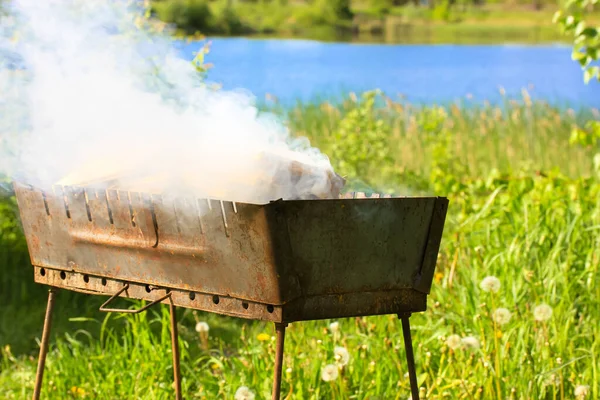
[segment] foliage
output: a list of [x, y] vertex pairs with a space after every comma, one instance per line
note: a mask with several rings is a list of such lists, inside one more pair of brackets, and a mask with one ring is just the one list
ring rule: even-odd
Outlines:
[[214, 17], [209, 7], [207, 0], [171, 0], [166, 2], [160, 2], [154, 3], [152, 9], [163, 22], [173, 24], [189, 33], [193, 33], [197, 31], [207, 32], [211, 31], [213, 19]]
[[564, 33], [572, 37], [573, 43], [573, 48], [572, 59], [578, 62], [581, 66], [584, 72], [584, 81], [587, 83], [594, 78], [600, 81], [600, 66], [594, 65], [598, 60], [600, 53], [600, 26], [589, 26], [585, 19], [586, 12], [598, 4], [598, 0], [568, 0], [565, 4], [563, 9], [556, 12], [554, 16], [553, 21], [561, 27]]
[[350, 179], [365, 178], [371, 176], [371, 172], [378, 168], [382, 168], [391, 162], [391, 154], [389, 144], [390, 129], [382, 119], [378, 119], [374, 111], [376, 97], [379, 91], [371, 91], [363, 94], [361, 101], [340, 120], [337, 128], [330, 137], [329, 153], [337, 171]]
[[227, 5], [227, 6], [221, 8], [217, 14], [217, 17], [214, 24], [215, 31], [221, 32], [228, 35], [234, 35], [244, 33], [246, 29], [240, 18], [235, 10], [231, 7]]
[[[179, 31], [188, 35], [198, 31], [204, 34], [233, 35], [276, 35], [286, 37], [292, 36], [326, 40], [348, 40], [367, 32], [369, 39], [418, 43], [425, 41], [430, 42], [466, 41], [478, 43], [487, 42], [498, 43], [509, 39], [513, 41], [544, 42], [568, 39], [559, 33], [551, 20], [552, 13], [544, 9], [539, 11], [523, 10], [521, 6], [513, 4], [500, 7], [493, 4], [446, 0], [426, 2], [399, 0], [330, 1], [326, 0], [294, 1], [266, 0], [255, 1], [245, 0], [151, 0], [152, 8], [156, 17], [169, 21], [178, 20]], [[194, 5], [204, 17], [192, 19], [197, 23], [188, 26], [185, 10]], [[589, 21], [598, 21], [599, 14], [592, 14]]]
[[315, 0], [315, 6], [322, 10], [327, 15], [329, 20], [334, 23], [338, 21], [343, 21], [352, 19], [353, 13], [350, 8], [350, 0]]
[[394, 1], [395, 0], [370, 0], [368, 4], [369, 4], [369, 9], [374, 11], [378, 14], [388, 14], [393, 7], [395, 6]]

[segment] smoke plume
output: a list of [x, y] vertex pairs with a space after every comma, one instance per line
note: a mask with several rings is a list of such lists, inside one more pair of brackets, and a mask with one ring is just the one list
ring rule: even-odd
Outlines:
[[[275, 199], [314, 196], [326, 197], [334, 174], [326, 156], [303, 140], [293, 139], [284, 123], [271, 114], [259, 113], [252, 95], [244, 91], [212, 90], [189, 61], [181, 58], [168, 31], [159, 32], [151, 29], [144, 16], [145, 6], [139, 1], [111, 0], [13, 0], [3, 2], [0, 20], [0, 174], [48, 191], [56, 184], [94, 186], [98, 188], [113, 187], [127, 190], [190, 195], [259, 203]], [[293, 178], [293, 165], [309, 166], [312, 172], [300, 179]]]

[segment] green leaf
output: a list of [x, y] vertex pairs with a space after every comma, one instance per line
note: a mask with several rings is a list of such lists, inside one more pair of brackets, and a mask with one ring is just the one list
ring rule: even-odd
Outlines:
[[564, 5], [564, 8], [567, 9], [571, 8], [577, 1], [578, 0], [567, 0]]
[[597, 36], [598, 34], [598, 28], [588, 27], [584, 29], [577, 35], [581, 35], [584, 36], [588, 38], [592, 38]]
[[558, 10], [560, 11], [556, 11], [553, 16], [552, 21], [555, 24], [561, 19], [563, 15], [562, 11]]
[[598, 77], [600, 74], [600, 67], [591, 67], [585, 70], [584, 73], [584, 81], [586, 84], [590, 82], [589, 81], [595, 77]]
[[579, 61], [585, 58], [587, 58], [587, 55], [584, 53], [580, 52], [576, 50], [573, 50], [571, 57], [573, 61]]
[[581, 34], [584, 30], [586, 27], [586, 25], [584, 21], [581, 21], [577, 23], [574, 34], [577, 36], [581, 35]]

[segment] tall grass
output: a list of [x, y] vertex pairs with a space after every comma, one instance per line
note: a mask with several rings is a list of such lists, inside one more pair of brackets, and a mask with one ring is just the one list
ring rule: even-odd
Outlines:
[[[373, 104], [374, 93], [359, 98], [351, 96], [340, 105], [306, 104], [279, 112], [287, 114], [294, 132], [308, 136], [329, 154], [346, 155], [352, 164], [333, 158], [342, 173], [368, 187], [448, 196], [451, 204], [428, 310], [411, 317], [419, 384], [424, 399], [600, 399], [600, 361], [600, 183], [592, 162], [596, 149], [570, 146], [571, 129], [594, 117], [593, 112], [578, 115], [524, 99], [508, 100], [503, 108], [421, 107], [387, 100], [382, 108]], [[46, 374], [43, 398], [172, 399], [168, 309], [162, 305], [142, 315], [111, 315], [108, 319], [90, 309], [98, 304], [81, 295], [74, 299], [61, 292], [56, 322], [63, 330], [54, 334]], [[400, 325], [394, 316], [373, 317], [293, 323], [287, 331], [283, 389], [284, 399], [407, 399], [410, 393]], [[247, 386], [259, 400], [270, 398], [274, 351], [274, 326], [186, 310], [179, 313], [185, 398], [232, 399], [239, 386]], [[22, 247], [3, 248], [1, 284], [10, 293], [0, 315], [25, 315], [36, 308], [35, 327], [28, 318], [14, 319], [12, 332], [1, 331], [0, 391], [5, 399], [27, 398], [32, 390], [35, 367], [36, 343], [29, 339], [29, 348], [16, 350], [13, 344], [31, 328], [39, 338], [43, 311], [43, 293], [30, 283]], [[338, 363], [334, 353], [336, 346], [347, 349], [351, 358], [334, 381], [325, 382], [320, 374], [325, 365]], [[500, 284], [498, 291], [485, 291], [491, 287], [481, 283], [487, 276], [495, 276]], [[196, 322], [208, 322], [209, 332], [195, 332]], [[538, 306], [546, 304], [552, 311], [549, 317]], [[505, 308], [504, 314], [494, 318], [497, 308]]]

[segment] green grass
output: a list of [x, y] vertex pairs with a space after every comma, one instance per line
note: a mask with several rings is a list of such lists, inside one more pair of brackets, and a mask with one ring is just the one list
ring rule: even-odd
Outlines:
[[[383, 99], [383, 108], [372, 107], [373, 95], [362, 98], [350, 97], [337, 107], [329, 104], [302, 104], [294, 109], [276, 111], [286, 114], [295, 133], [304, 135], [329, 154], [346, 155], [332, 158], [339, 171], [364, 187], [392, 190], [400, 194], [422, 193], [449, 196], [450, 208], [428, 310], [411, 318], [419, 383], [427, 399], [575, 399], [574, 390], [577, 385], [589, 385], [588, 399], [600, 400], [600, 251], [600, 181], [592, 161], [598, 147], [582, 148], [568, 144], [572, 128], [598, 117], [597, 111], [574, 113], [524, 99], [507, 99], [503, 110], [491, 106], [467, 109], [462, 107], [419, 107]], [[47, 364], [43, 398], [150, 399], [173, 399], [168, 310], [164, 305], [138, 316], [104, 315], [93, 310], [102, 300], [61, 291], [55, 316], [56, 327]], [[283, 391], [285, 399], [405, 399], [410, 396], [400, 323], [392, 316], [340, 319], [336, 335], [329, 328], [330, 321], [292, 323], [286, 337]], [[260, 400], [270, 398], [274, 349], [274, 326], [180, 309], [179, 320], [182, 348], [182, 370], [185, 399], [233, 399], [238, 386], [247, 385]], [[2, 283], [0, 390], [3, 399], [23, 399], [31, 396], [37, 347], [33, 337], [40, 338], [45, 290], [32, 284], [21, 237], [14, 230], [14, 222], [4, 209], [0, 239]], [[321, 380], [322, 367], [334, 362], [334, 346], [346, 347], [352, 357], [333, 383]], [[451, 335], [476, 337], [481, 347], [450, 349], [447, 342]], [[479, 283], [489, 275], [497, 277], [502, 285], [497, 293], [482, 291]], [[554, 310], [549, 320], [535, 321], [533, 309], [544, 302]], [[495, 324], [491, 314], [499, 307], [508, 309], [513, 316], [506, 325]], [[211, 329], [205, 342], [194, 329], [197, 321], [207, 321]]]

